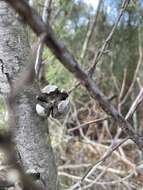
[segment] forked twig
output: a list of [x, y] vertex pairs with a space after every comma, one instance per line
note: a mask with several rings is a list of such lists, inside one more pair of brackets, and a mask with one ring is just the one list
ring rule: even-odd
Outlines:
[[102, 0], [99, 0], [99, 2], [97, 8], [96, 13], [94, 17], [94, 19], [91, 23], [91, 25], [89, 21], [89, 28], [86, 35], [83, 45], [80, 57], [80, 62], [82, 62], [85, 56], [88, 45], [93, 33], [96, 26], [97, 20], [99, 13], [102, 2]]
[[97, 53], [98, 54], [95, 54], [93, 61], [93, 63], [90, 69], [89, 70], [89, 76], [92, 77], [92, 75], [93, 75], [97, 64], [100, 59], [104, 53], [105, 50], [113, 36], [113, 35], [115, 32], [121, 18], [126, 8], [130, 1], [131, 0], [124, 0], [122, 4], [120, 12], [113, 27], [111, 31], [107, 37], [105, 41], [102, 46]]

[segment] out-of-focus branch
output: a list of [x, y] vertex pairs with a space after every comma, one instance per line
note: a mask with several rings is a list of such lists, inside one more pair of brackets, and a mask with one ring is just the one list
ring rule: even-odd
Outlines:
[[125, 88], [127, 76], [127, 69], [125, 68], [124, 70], [123, 79], [122, 83], [121, 88], [118, 99], [119, 104], [118, 105], [118, 110], [120, 114], [121, 112], [121, 108], [120, 103], [123, 96], [123, 95]]
[[45, 4], [44, 5], [42, 18], [45, 24], [50, 18], [51, 14], [51, 10], [52, 0], [45, 0]]
[[139, 57], [135, 72], [134, 73], [133, 79], [132, 80], [131, 85], [130, 85], [128, 90], [124, 97], [122, 99], [120, 103], [119, 104], [120, 107], [124, 104], [130, 95], [132, 91], [137, 78], [138, 72], [142, 63], [143, 59], [143, 50], [141, 42], [142, 42], [141, 35], [141, 30], [139, 26], [138, 33], [138, 45]]
[[104, 52], [106, 49], [109, 43], [113, 36], [113, 35], [115, 32], [121, 18], [126, 8], [129, 3], [130, 0], [124, 0], [122, 4], [120, 12], [118, 17], [117, 18], [117, 19], [111, 31], [107, 37], [105, 41], [102, 46], [97, 53], [97, 55], [96, 53], [93, 60], [93, 64], [92, 66], [89, 70], [89, 74], [91, 78], [92, 76], [93, 75], [97, 64], [100, 59], [104, 53]]
[[132, 105], [129, 110], [126, 116], [128, 119], [130, 115], [131, 117], [136, 110], [138, 106], [143, 100], [143, 88], [142, 88], [139, 93]]
[[96, 124], [104, 121], [109, 119], [109, 117], [103, 117], [105, 118], [100, 118], [95, 120], [84, 123], [76, 127], [72, 128], [68, 130], [68, 133], [73, 132], [75, 130], [85, 127], [86, 125], [95, 124], [96, 122]]
[[[116, 122], [124, 131], [138, 146], [142, 151], [143, 149], [143, 137], [135, 132], [132, 127], [114, 107], [108, 102], [106, 97], [103, 94], [98, 88], [93, 80], [89, 77], [87, 72], [84, 71], [75, 59], [74, 57], [67, 49], [63, 44], [57, 40], [54, 34], [54, 32], [50, 26], [49, 23], [45, 24], [42, 20], [40, 16], [31, 8], [30, 7], [26, 1], [22, 0], [4, 0], [8, 3], [16, 10], [25, 21], [33, 30], [38, 36], [39, 36], [44, 33], [48, 34], [47, 35], [45, 39], [45, 43], [50, 49], [59, 61], [76, 77], [87, 90], [91, 96], [92, 97], [97, 100], [104, 111], [108, 114], [112, 116], [112, 117]], [[126, 4], [129, 2], [127, 0], [123, 2]]]
[[38, 80], [40, 77], [40, 73], [43, 62], [42, 64], [42, 56], [44, 45], [44, 38], [46, 37], [46, 33], [44, 34], [42, 34], [39, 39], [39, 44], [37, 50], [37, 52], [35, 64], [35, 73], [37, 77]]
[[97, 8], [96, 13], [93, 20], [92, 22], [91, 20], [91, 24], [89, 21], [89, 28], [86, 35], [83, 45], [80, 57], [80, 62], [82, 63], [83, 60], [85, 56], [88, 45], [94, 31], [97, 21], [97, 20], [99, 13], [102, 2], [102, 0], [99, 0], [99, 2]]
[[[37, 53], [35, 65], [35, 72], [38, 79], [40, 78], [40, 73], [42, 65], [42, 56], [44, 45], [44, 41], [45, 35], [42, 35], [41, 39], [40, 37], [40, 42], [37, 49]], [[44, 6], [43, 10], [42, 19], [44, 23], [47, 23], [50, 17], [51, 9], [52, 0], [45, 0]]]

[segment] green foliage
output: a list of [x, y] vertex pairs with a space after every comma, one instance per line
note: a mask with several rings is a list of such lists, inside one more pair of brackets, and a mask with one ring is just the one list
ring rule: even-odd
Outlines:
[[[61, 1], [57, 1], [57, 8], [62, 7], [61, 11], [59, 15], [55, 21], [54, 19], [53, 25], [54, 23], [53, 27], [59, 39], [61, 39], [64, 43], [71, 51], [78, 60], [82, 49], [82, 45], [87, 31], [88, 18], [92, 9], [92, 8], [87, 6], [85, 3], [79, 2], [75, 3], [74, 1], [60, 0]], [[46, 75], [47, 79], [50, 83], [55, 84], [62, 88], [66, 88], [69, 89], [72, 87], [73, 83], [73, 78], [74, 78], [55, 58], [47, 48], [44, 49], [43, 58], [48, 62], [46, 71], [47, 69]]]
[[73, 76], [60, 64], [58, 60], [55, 59], [55, 58], [47, 48], [46, 49], [45, 47], [43, 56], [47, 61], [47, 68], [46, 77], [49, 83], [51, 84], [55, 84], [62, 89], [63, 88], [69, 89], [71, 87], [73, 80]]

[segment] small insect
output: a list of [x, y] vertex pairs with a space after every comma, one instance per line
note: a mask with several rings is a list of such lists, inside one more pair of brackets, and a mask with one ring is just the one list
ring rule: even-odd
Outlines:
[[68, 112], [70, 106], [68, 105], [70, 104], [69, 102], [68, 93], [65, 91], [60, 91], [56, 85], [48, 85], [41, 89], [41, 90], [40, 94], [36, 97], [38, 102], [36, 105], [36, 111], [38, 115], [44, 118], [46, 118], [51, 115], [51, 116], [55, 118], [59, 118], [62, 114], [63, 115]]

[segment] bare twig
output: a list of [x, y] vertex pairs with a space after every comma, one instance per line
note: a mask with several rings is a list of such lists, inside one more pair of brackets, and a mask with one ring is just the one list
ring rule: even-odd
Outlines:
[[120, 107], [124, 104], [131, 93], [133, 88], [136, 81], [137, 76], [138, 72], [143, 60], [143, 52], [142, 54], [143, 51], [141, 41], [142, 43], [141, 37], [141, 33], [140, 35], [141, 31], [139, 30], [141, 30], [139, 26], [138, 33], [138, 40], [139, 46], [138, 44], [139, 57], [135, 72], [134, 73], [133, 79], [129, 88], [127, 92], [123, 98], [120, 103]]
[[[63, 165], [58, 167], [58, 170], [61, 171], [66, 169], [75, 170], [83, 168], [86, 168], [91, 167], [91, 164], [78, 164], [74, 165], [73, 163], [73, 165], [67, 164], [68, 165]], [[121, 175], [125, 175], [126, 172], [125, 172], [121, 170], [119, 170], [112, 168], [108, 167], [106, 171], [109, 172]], [[98, 170], [105, 170], [106, 166], [98, 166]]]
[[80, 86], [80, 82], [76, 82], [76, 83], [68, 92], [68, 94], [70, 94], [76, 89]]
[[[81, 177], [79, 176], [72, 175], [68, 173], [64, 172], [60, 172], [62, 171], [58, 172], [59, 177], [60, 176], [64, 176], [72, 179], [77, 181], [81, 179]], [[94, 181], [93, 180], [86, 178], [86, 180], [85, 181], [90, 183]]]
[[127, 77], [127, 70], [125, 67], [124, 72], [123, 79], [121, 88], [118, 100], [119, 104], [118, 105], [118, 110], [121, 114], [121, 108], [120, 103], [123, 96], [123, 95], [125, 88], [126, 81]]
[[99, 0], [99, 2], [97, 8], [96, 13], [92, 22], [91, 21], [91, 25], [89, 21], [89, 28], [86, 35], [83, 45], [80, 57], [80, 62], [82, 62], [85, 56], [88, 45], [94, 31], [96, 24], [100, 9], [102, 2], [102, 0]]
[[116, 76], [114, 74], [113, 67], [114, 63], [112, 55], [112, 53], [108, 55], [111, 59], [111, 63], [110, 67], [111, 77], [113, 81], [113, 83], [115, 87], [117, 92], [119, 93], [120, 91], [119, 83]]
[[[47, 35], [43, 34], [42, 35], [40, 38], [40, 42], [37, 44], [39, 44], [37, 49], [37, 53], [35, 65], [35, 72], [38, 79], [39, 79], [40, 76], [39, 75], [41, 70], [42, 62], [42, 56], [44, 45], [44, 41], [46, 36]], [[43, 11], [43, 13], [42, 18], [44, 23], [47, 23], [48, 19], [49, 21], [51, 9], [52, 0], [45, 0]]]
[[129, 110], [126, 116], [126, 118], [129, 118], [129, 115], [131, 117], [137, 108], [139, 104], [143, 101], [143, 88], [142, 88], [139, 93], [132, 105]]
[[37, 44], [39, 44], [37, 50], [37, 54], [35, 64], [35, 71], [37, 78], [38, 79], [39, 79], [39, 75], [41, 70], [42, 62], [42, 55], [44, 46], [44, 42], [45, 40], [46, 34], [42, 34], [39, 39], [39, 43]]
[[43, 18], [44, 23], [48, 23], [47, 22], [50, 18], [51, 14], [51, 10], [52, 0], [45, 0], [43, 11], [42, 20]]
[[[124, 140], [125, 139], [118, 140], [120, 139], [117, 139], [119, 132], [117, 132], [117, 133], [113, 140], [110, 142], [111, 144], [110, 146], [104, 145], [100, 143], [95, 142], [86, 137], [84, 137], [84, 141], [83, 141], [84, 143], [89, 145], [89, 149], [96, 155], [97, 155], [97, 151], [95, 151], [95, 149], [98, 150], [99, 153], [99, 150], [104, 149], [102, 150], [106, 149], [106, 153], [110, 150], [108, 149], [112, 149], [112, 147], [113, 147]], [[135, 165], [130, 161], [129, 161], [120, 155], [117, 151], [116, 149], [112, 154], [116, 156], [117, 158], [118, 159], [122, 161], [126, 164], [133, 169], [135, 168]], [[126, 146], [131, 143], [128, 139], [128, 142], [123, 142], [125, 143], [121, 145], [123, 146]], [[94, 166], [93, 164], [92, 167]]]
[[68, 130], [68, 134], [69, 133], [75, 130], [85, 127], [87, 125], [88, 125], [96, 123], [100, 123], [101, 122], [109, 119], [109, 117], [103, 117], [105, 118], [100, 118], [95, 120], [84, 123], [78, 126]]
[[89, 75], [91, 78], [95, 70], [97, 64], [100, 59], [101, 58], [109, 43], [112, 38], [112, 37], [115, 32], [121, 18], [126, 8], [129, 3], [129, 0], [124, 0], [122, 4], [120, 12], [118, 17], [117, 18], [115, 23], [111, 31], [107, 37], [105, 41], [100, 49], [95, 56], [93, 60], [93, 64], [91, 68], [89, 70]]

